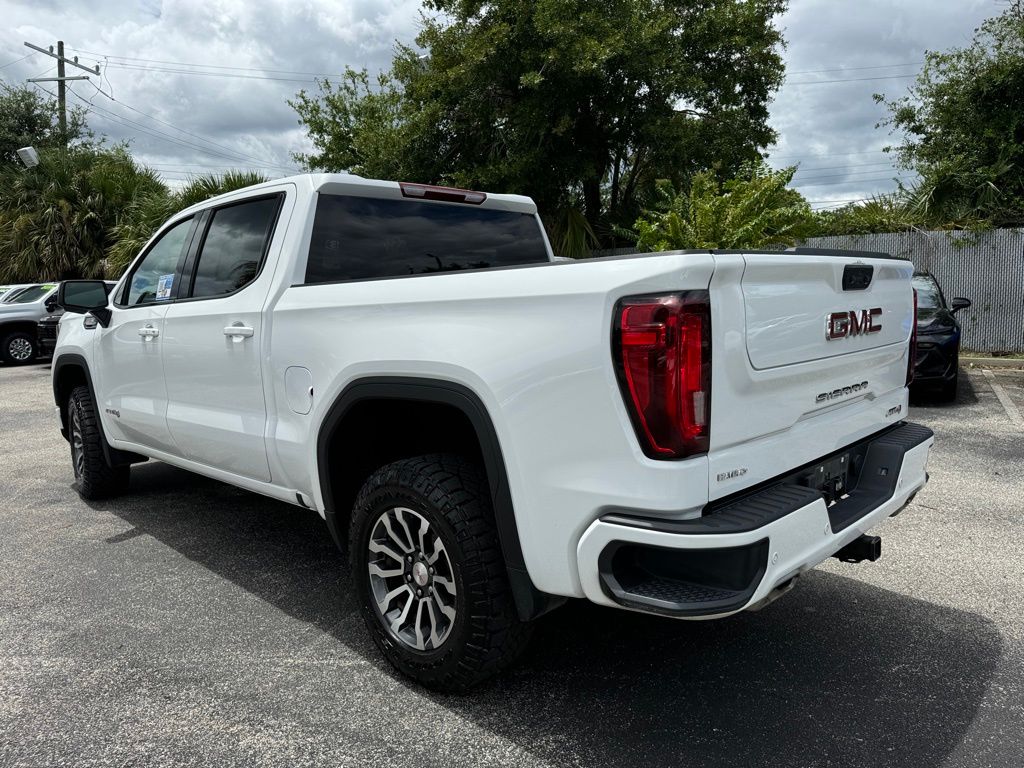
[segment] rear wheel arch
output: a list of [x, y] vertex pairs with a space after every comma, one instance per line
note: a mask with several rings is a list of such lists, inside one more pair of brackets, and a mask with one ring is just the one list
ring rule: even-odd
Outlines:
[[416, 377], [369, 377], [350, 383], [335, 400], [321, 423], [317, 439], [317, 472], [328, 528], [343, 552], [351, 506], [363, 483], [376, 469], [393, 461], [427, 453], [454, 451], [478, 459], [485, 471], [504, 560], [521, 619], [536, 617], [564, 601], [537, 591], [527, 573], [513, 508], [504, 457], [495, 427], [481, 398], [466, 386], [450, 381]]

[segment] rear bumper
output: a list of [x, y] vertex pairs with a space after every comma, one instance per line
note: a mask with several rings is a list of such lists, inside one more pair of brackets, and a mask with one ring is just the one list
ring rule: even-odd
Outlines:
[[817, 565], [887, 517], [900, 511], [926, 482], [926, 465], [933, 437], [929, 428], [905, 423], [843, 449], [860, 453], [858, 477], [851, 479], [844, 498], [828, 507], [821, 493], [803, 484], [812, 465], [777, 479], [698, 518], [680, 521], [611, 513], [595, 521], [581, 537], [577, 551], [582, 586], [587, 597], [595, 603], [684, 618], [709, 618], [725, 616], [757, 605], [786, 589], [801, 573]]

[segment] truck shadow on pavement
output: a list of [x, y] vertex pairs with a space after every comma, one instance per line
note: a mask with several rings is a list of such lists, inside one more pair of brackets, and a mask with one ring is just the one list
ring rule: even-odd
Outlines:
[[[439, 697], [405, 681], [412, 701], [423, 696], [543, 760], [562, 765], [611, 766], [691, 765], [710, 766], [796, 765], [939, 766], [959, 746], [975, 716], [1003, 650], [998, 631], [988, 619], [867, 585], [855, 579], [819, 571], [808, 574], [793, 592], [765, 610], [715, 622], [678, 622], [613, 610], [575, 601], [539, 621], [530, 649], [518, 665], [493, 684], [464, 697]], [[132, 495], [97, 506], [290, 615], [321, 629], [330, 639], [368, 660], [380, 674], [397, 678], [368, 639], [347, 589], [345, 565], [318, 516], [156, 462], [133, 468]], [[335, 712], [346, 713], [346, 678], [337, 679]], [[130, 532], [107, 540], [111, 547], [131, 538]], [[415, 720], [418, 707], [410, 706], [408, 717]], [[380, 687], [393, 689], [394, 683], [383, 679]]]

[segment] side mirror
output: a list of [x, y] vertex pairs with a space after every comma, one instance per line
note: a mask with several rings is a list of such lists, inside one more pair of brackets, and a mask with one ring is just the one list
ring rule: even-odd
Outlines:
[[49, 314], [55, 311], [58, 305], [56, 296], [52, 296], [46, 300], [44, 304], [45, 309]]
[[954, 314], [960, 310], [968, 308], [972, 305], [971, 300], [961, 297], [956, 297], [952, 299], [951, 305], [951, 309]]
[[63, 308], [66, 312], [84, 314], [91, 313], [105, 328], [109, 323], [111, 314], [108, 308], [108, 298], [107, 287], [103, 281], [97, 280], [71, 280], [62, 282], [58, 289], [56, 303]]

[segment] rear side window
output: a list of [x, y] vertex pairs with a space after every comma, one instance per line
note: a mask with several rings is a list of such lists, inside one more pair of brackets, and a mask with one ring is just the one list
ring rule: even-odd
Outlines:
[[215, 210], [208, 228], [198, 260], [191, 294], [193, 298], [210, 297], [233, 293], [251, 282], [258, 274], [280, 203], [280, 195], [241, 203]]
[[321, 194], [318, 200], [305, 279], [306, 284], [508, 266], [544, 262], [549, 260], [538, 222], [532, 214], [481, 208], [464, 205]]

